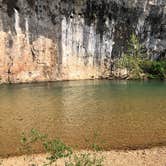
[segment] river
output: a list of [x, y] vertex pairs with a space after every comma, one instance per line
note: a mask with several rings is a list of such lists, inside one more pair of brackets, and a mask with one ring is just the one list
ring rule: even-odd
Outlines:
[[[166, 82], [154, 81], [120, 81], [98, 80], [92, 81], [72, 81], [48, 83], [29, 84], [3, 85], [0, 86], [0, 156], [8, 155], [14, 155], [19, 153], [21, 134], [23, 131], [28, 132], [33, 128], [47, 134], [52, 138], [59, 138], [69, 145], [82, 149], [86, 148], [88, 139], [89, 143], [94, 141], [103, 146], [105, 150], [116, 149], [121, 149], [132, 148], [130, 149], [142, 148], [161, 145], [166, 145]], [[35, 150], [39, 151], [41, 149], [38, 148]]]

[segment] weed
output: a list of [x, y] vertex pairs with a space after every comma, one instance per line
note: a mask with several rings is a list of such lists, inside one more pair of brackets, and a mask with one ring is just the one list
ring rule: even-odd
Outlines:
[[45, 165], [51, 165], [51, 164], [56, 162], [57, 160], [61, 158], [65, 158], [71, 156], [73, 152], [72, 153], [72, 148], [64, 144], [61, 140], [55, 139], [56, 140], [48, 141], [43, 143], [44, 149], [47, 150], [45, 151], [49, 153], [49, 157], [47, 157], [47, 160], [49, 160], [49, 163]]
[[[87, 153], [77, 154], [73, 154], [72, 148], [63, 143], [61, 140], [57, 139], [49, 140], [47, 136], [48, 135], [42, 134], [38, 131], [34, 129], [33, 129], [29, 132], [31, 133], [27, 135], [24, 133], [22, 133], [21, 140], [22, 149], [21, 150], [27, 153], [31, 153], [33, 152], [32, 145], [35, 143], [40, 143], [45, 151], [45, 152], [49, 154], [47, 158], [46, 158], [48, 161], [48, 163], [44, 163], [44, 166], [52, 165], [54, 162], [56, 165], [56, 162], [58, 159], [65, 158], [67, 159], [68, 157], [68, 161], [66, 161], [65, 166], [102, 166], [103, 164], [104, 158], [102, 157], [98, 157], [97, 158], [96, 153], [91, 154]], [[94, 135], [93, 145], [92, 143], [91, 147], [94, 151], [98, 151], [102, 149], [101, 148], [96, 142], [98, 136], [96, 132]]]
[[75, 154], [73, 158], [69, 159], [71, 160], [67, 162], [66, 161], [65, 166], [102, 166], [103, 164], [104, 158], [102, 157], [98, 158], [96, 155], [96, 154], [83, 153], [81, 154]]
[[71, 148], [63, 143], [63, 142], [58, 139], [50, 140], [48, 139], [47, 135], [42, 134], [38, 131], [35, 129], [33, 129], [29, 132], [31, 133], [27, 136], [26, 137], [25, 133], [22, 133], [21, 141], [21, 145], [22, 145], [21, 151], [28, 153], [32, 153], [33, 151], [32, 147], [34, 143], [40, 143], [45, 151], [45, 152], [49, 154], [50, 155], [46, 158], [48, 161], [49, 162], [43, 165], [51, 165], [51, 164], [56, 162], [58, 159], [68, 157], [73, 153]]
[[99, 152], [97, 151], [102, 151], [103, 149], [103, 147], [104, 141], [98, 141], [100, 140], [99, 137], [100, 135], [96, 132], [94, 132], [92, 138], [90, 139], [85, 138], [85, 142], [87, 145], [87, 149], [92, 149], [94, 151]]
[[21, 146], [22, 146], [20, 150], [20, 151], [24, 153], [32, 153], [33, 151], [32, 145], [37, 142], [45, 142], [46, 138], [47, 140], [47, 135], [43, 135], [38, 131], [35, 129], [31, 129], [30, 133], [27, 135], [26, 136], [25, 132], [22, 133], [21, 138]]

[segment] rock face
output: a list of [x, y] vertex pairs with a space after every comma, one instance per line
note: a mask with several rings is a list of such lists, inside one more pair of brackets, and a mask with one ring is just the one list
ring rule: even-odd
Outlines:
[[142, 42], [146, 47], [148, 54], [153, 58], [162, 57], [166, 55], [166, 0], [0, 0], [0, 76], [1, 82], [10, 83], [42, 81], [68, 80], [77, 79], [82, 79], [105, 78], [109, 76], [112, 69], [112, 60], [121, 56], [127, 49], [127, 43], [132, 33], [137, 34]]

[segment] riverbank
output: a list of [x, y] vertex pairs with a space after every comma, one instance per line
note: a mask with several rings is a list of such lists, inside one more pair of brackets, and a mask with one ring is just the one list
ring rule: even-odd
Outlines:
[[[106, 152], [99, 152], [98, 151], [97, 156], [103, 156], [104, 158], [104, 166], [151, 166], [165, 166], [166, 164], [166, 147], [154, 147], [156, 148], [140, 150], [136, 150], [122, 151], [124, 150], [119, 151], [113, 150]], [[0, 159], [0, 165], [3, 166], [42, 166], [45, 161], [46, 163], [46, 159], [47, 155], [45, 154], [34, 154], [36, 155], [32, 155], [26, 156], [26, 155], [18, 157], [11, 157], [3, 159]], [[63, 159], [59, 160], [58, 159], [57, 165], [60, 166], [64, 166], [65, 164], [65, 160]], [[85, 152], [77, 152], [80, 153], [87, 153], [87, 151], [83, 151]]]

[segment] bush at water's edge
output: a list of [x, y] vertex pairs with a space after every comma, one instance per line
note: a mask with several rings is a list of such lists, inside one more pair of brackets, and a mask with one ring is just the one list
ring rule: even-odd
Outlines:
[[114, 60], [113, 65], [114, 66], [112, 71], [111, 76], [112, 78], [125, 79], [159, 79], [163, 80], [166, 79], [166, 61], [163, 57], [163, 59], [151, 60], [151, 59], [148, 55], [145, 49], [140, 43], [136, 35], [132, 34], [130, 41], [128, 44], [128, 49], [124, 55], [120, 58], [116, 60]]

